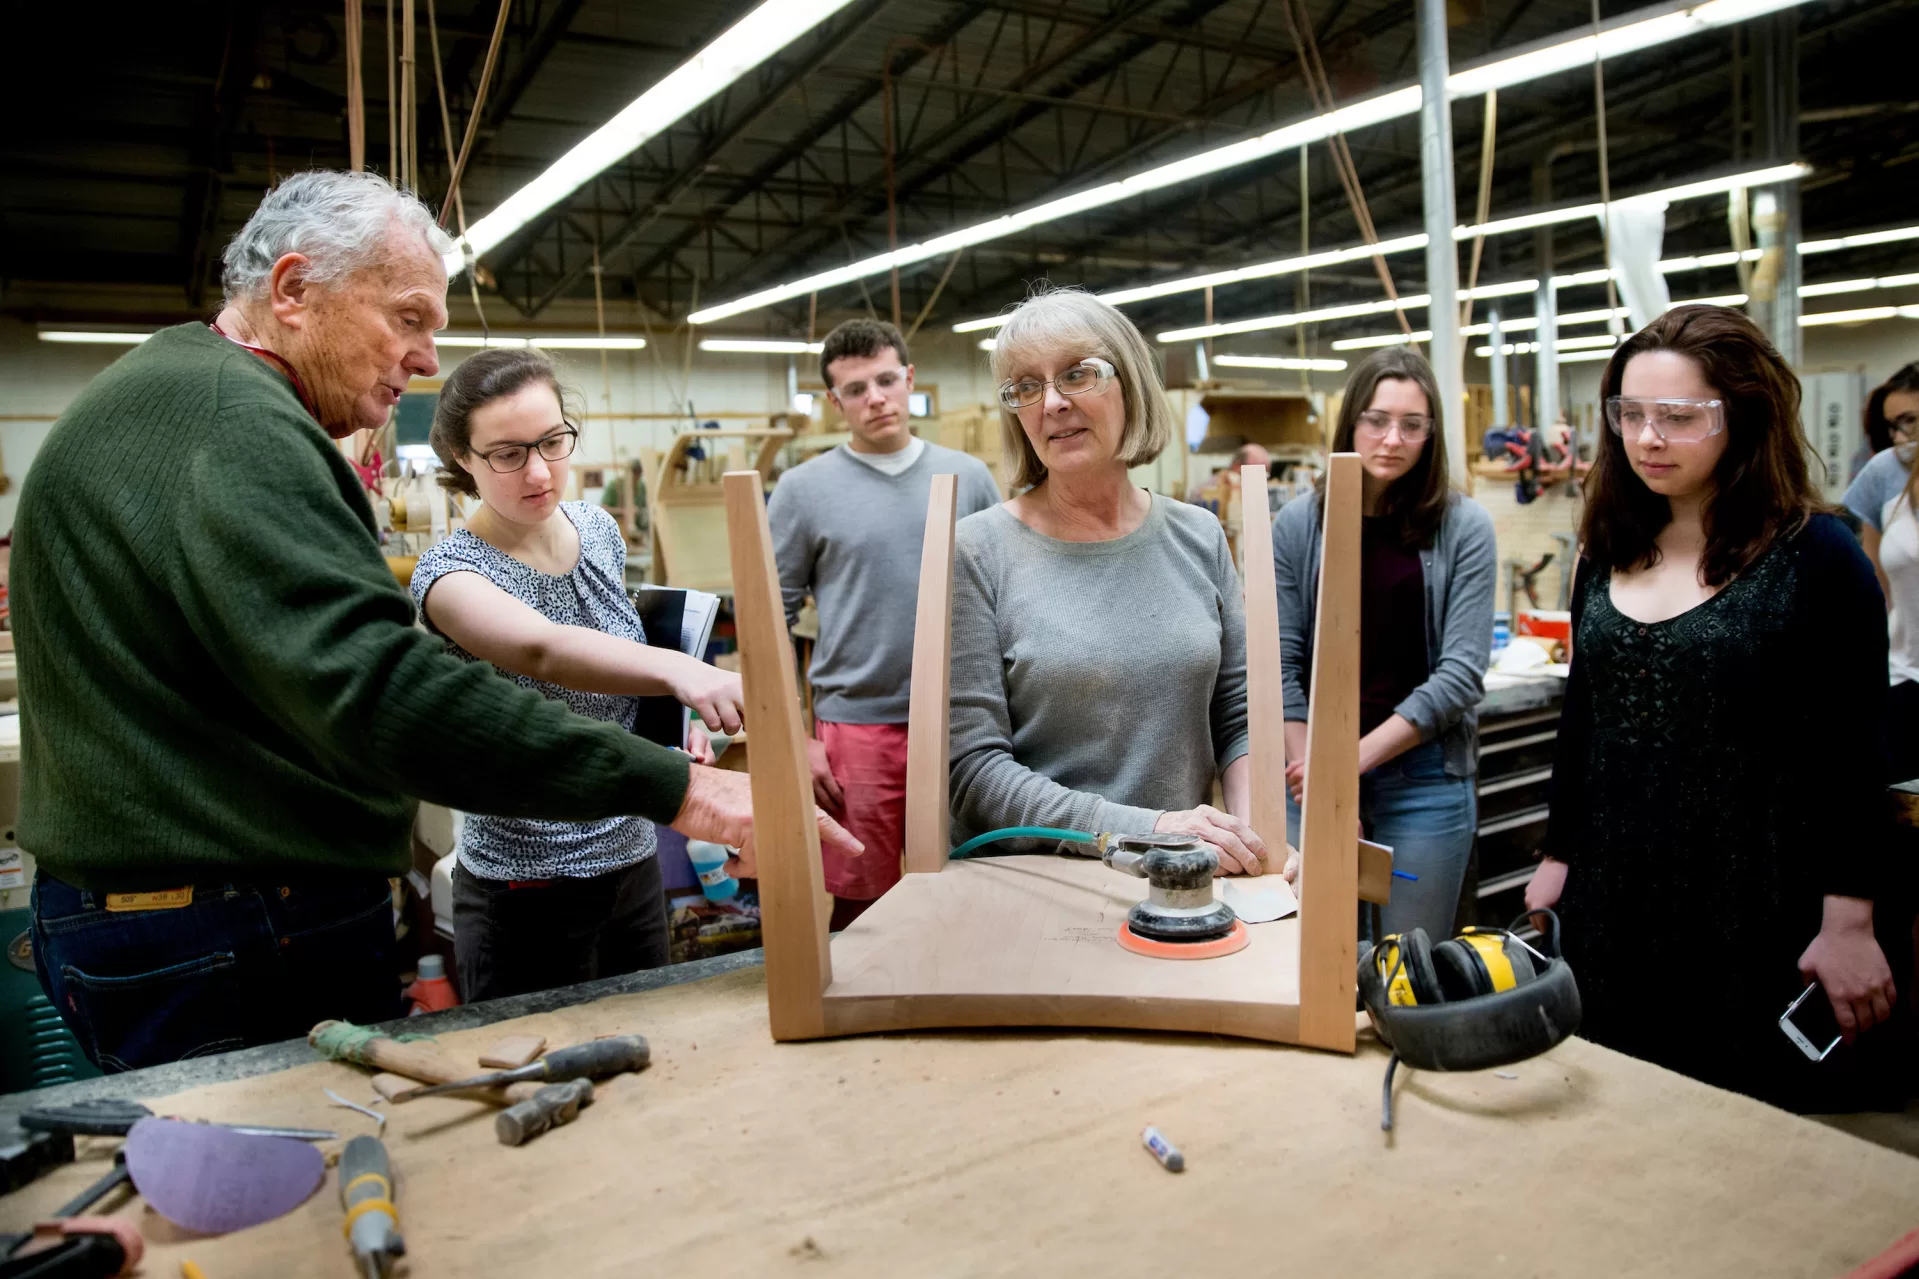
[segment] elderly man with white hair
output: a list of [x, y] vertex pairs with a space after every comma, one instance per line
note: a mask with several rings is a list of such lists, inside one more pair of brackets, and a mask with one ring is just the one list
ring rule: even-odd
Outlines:
[[[445, 238], [423, 204], [373, 175], [317, 172], [293, 176], [270, 193], [225, 253], [226, 304], [214, 321], [165, 329], [94, 380], [51, 430], [19, 499], [11, 582], [22, 700], [23, 791], [19, 843], [37, 859], [32, 940], [40, 982], [93, 1061], [111, 1072], [298, 1036], [319, 1020], [381, 1021], [400, 1012], [388, 878], [408, 868], [415, 796], [482, 813], [574, 820], [636, 813], [698, 837], [745, 845], [752, 826], [746, 779], [712, 770], [450, 656], [422, 629], [380, 554], [372, 511], [354, 470], [330, 439], [384, 423], [410, 378], [438, 372], [432, 334], [446, 322]], [[858, 848], [822, 818], [825, 843]]]

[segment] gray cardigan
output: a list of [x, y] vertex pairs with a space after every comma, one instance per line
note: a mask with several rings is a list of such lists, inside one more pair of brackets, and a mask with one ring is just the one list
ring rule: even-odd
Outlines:
[[[1483, 675], [1489, 664], [1497, 563], [1493, 522], [1486, 510], [1470, 498], [1453, 494], [1432, 546], [1419, 551], [1426, 592], [1426, 642], [1429, 676], [1394, 710], [1416, 728], [1422, 743], [1441, 738], [1447, 775], [1458, 778], [1474, 776], [1477, 762], [1477, 706], [1484, 694]], [[1273, 523], [1273, 549], [1278, 587], [1281, 656], [1286, 719], [1305, 721], [1309, 708], [1306, 672], [1310, 671], [1321, 548], [1321, 503], [1314, 493], [1289, 501]]]

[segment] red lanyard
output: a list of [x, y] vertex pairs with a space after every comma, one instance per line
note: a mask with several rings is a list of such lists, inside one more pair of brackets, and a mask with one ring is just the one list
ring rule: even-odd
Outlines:
[[[277, 367], [289, 379], [296, 394], [305, 409], [317, 422], [320, 418], [301, 377], [288, 360], [271, 350], [244, 342], [221, 329], [216, 320], [207, 325], [215, 333], [236, 345], [262, 358]], [[329, 429], [328, 434], [341, 439], [352, 430], [337, 435]]]

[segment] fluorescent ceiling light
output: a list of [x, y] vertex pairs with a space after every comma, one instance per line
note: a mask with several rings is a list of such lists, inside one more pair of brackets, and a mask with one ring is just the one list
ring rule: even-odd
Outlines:
[[41, 330], [38, 334], [39, 340], [46, 342], [77, 344], [137, 345], [147, 340], [153, 333], [141, 332], [76, 331]]
[[980, 339], [977, 343], [978, 350], [990, 352], [995, 350], [997, 345], [996, 339], [990, 337]]
[[[1419, 233], [1382, 241], [1376, 246], [1362, 244], [1102, 293], [1097, 296], [1115, 306], [1144, 300], [1313, 270], [1374, 257], [1422, 251], [1426, 247], [1427, 235]], [[1810, 173], [1808, 166], [1794, 164], [1732, 174], [1678, 187], [1621, 198], [1615, 204], [1636, 200], [1678, 200], [1801, 178]], [[1499, 235], [1598, 217], [1604, 206], [1592, 203], [1529, 213], [1483, 224], [1455, 226], [1454, 239], [1461, 242], [1480, 234]], [[1559, 277], [1554, 282], [1559, 287], [1606, 282], [1611, 274], [1603, 268]], [[1719, 263], [1697, 258], [1683, 258], [1661, 263], [1661, 270], [1675, 271], [1703, 266], [1731, 264], [1738, 256], [1728, 252]], [[971, 332], [1004, 324], [1006, 315], [967, 320], [952, 326], [955, 332]], [[1516, 283], [1487, 287], [1505, 292], [1473, 291], [1472, 297], [1494, 297], [1526, 291]], [[1748, 250], [1748, 257], [1757, 260], [1760, 250]]]
[[1889, 306], [1802, 315], [1800, 321], [1802, 327], [1857, 323], [1896, 318], [1919, 319], [1919, 305]]
[[1176, 280], [1100, 293], [1100, 298], [1115, 306], [1161, 296], [1306, 271], [1370, 258], [1377, 254], [1387, 255], [1423, 250], [1427, 237], [1421, 233], [1381, 242], [1378, 246], [1358, 245]]
[[[766, 0], [643, 94], [486, 215], [469, 226], [463, 244], [477, 257], [490, 251], [541, 214], [715, 96], [846, 5], [850, 0]], [[464, 268], [464, 253], [458, 248], [445, 258], [449, 279]]]
[[1410, 334], [1398, 333], [1371, 335], [1363, 337], [1335, 340], [1330, 344], [1333, 350], [1356, 350], [1404, 344], [1410, 342], [1426, 343], [1431, 341], [1432, 335], [1431, 330], [1417, 330]]
[[[1561, 339], [1555, 343], [1555, 351], [1587, 350], [1598, 348], [1609, 349], [1621, 342], [1621, 338], [1609, 334]], [[1536, 353], [1541, 348], [1538, 342], [1502, 343], [1500, 352], [1505, 355]], [[1492, 354], [1491, 345], [1474, 348], [1473, 355], [1484, 358]]]
[[1919, 285], [1919, 272], [1873, 278], [1863, 278], [1800, 286], [1799, 296], [1803, 298]]
[[[1414, 83], [1265, 133], [921, 242], [729, 301], [689, 315], [690, 323], [703, 324], [922, 261], [1175, 184], [1182, 183], [1369, 126], [1417, 114], [1423, 101], [1420, 86]], [[1792, 7], [1806, 0], [1712, 0], [1683, 10], [1658, 7], [1619, 17], [1600, 33], [1549, 37], [1532, 48], [1453, 73], [1447, 81], [1448, 98], [1477, 97], [1485, 92], [1592, 65], [1595, 58], [1614, 57]]]
[[774, 354], [817, 354], [824, 350], [823, 342], [808, 342], [793, 340], [716, 339], [701, 339], [698, 348], [704, 351], [717, 352]]
[[1332, 359], [1306, 359], [1291, 357], [1221, 354], [1213, 358], [1213, 363], [1219, 366], [1285, 370], [1339, 372], [1347, 367], [1347, 361]]
[[1919, 239], [1919, 225], [1853, 234], [1819, 240], [1801, 241], [1800, 254], [1817, 254], [1915, 239]]
[[1598, 350], [1574, 351], [1556, 355], [1555, 363], [1563, 365], [1569, 363], [1592, 362], [1610, 359], [1613, 353], [1612, 349]]
[[1279, 328], [1375, 314], [1403, 309], [1423, 308], [1430, 302], [1428, 295], [1420, 294], [1399, 298], [1349, 304], [1289, 314], [1276, 315], [1167, 331], [1157, 334], [1157, 340], [1163, 344]]
[[599, 336], [438, 334], [434, 339], [436, 346], [448, 348], [520, 347], [553, 350], [638, 350], [646, 348], [646, 338], [624, 335]]

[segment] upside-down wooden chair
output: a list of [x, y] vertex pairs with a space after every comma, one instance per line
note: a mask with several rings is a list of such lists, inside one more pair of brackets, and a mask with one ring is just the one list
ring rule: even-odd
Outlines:
[[[903, 879], [838, 936], [829, 938], [830, 898], [826, 895], [793, 656], [785, 627], [760, 474], [729, 472], [724, 482], [742, 670], [754, 745], [751, 778], [770, 1026], [776, 1041], [936, 1027], [1073, 1026], [1214, 1033], [1349, 1052], [1354, 1049], [1357, 900], [1384, 900], [1391, 863], [1369, 850], [1363, 876], [1358, 833], [1359, 467], [1356, 454], [1330, 458], [1312, 681], [1298, 915], [1252, 927], [1250, 945], [1234, 954], [1191, 962], [1147, 957], [1120, 948], [1117, 928], [1148, 886], [1093, 859], [1040, 855], [949, 861], [948, 743], [955, 479], [935, 477], [924, 540], [911, 679], [904, 870]], [[1282, 849], [1286, 825], [1283, 720], [1276, 586], [1270, 554], [1248, 554], [1246, 594], [1252, 821], [1272, 849]], [[1269, 546], [1271, 518], [1263, 479], [1245, 482], [1247, 545]]]

